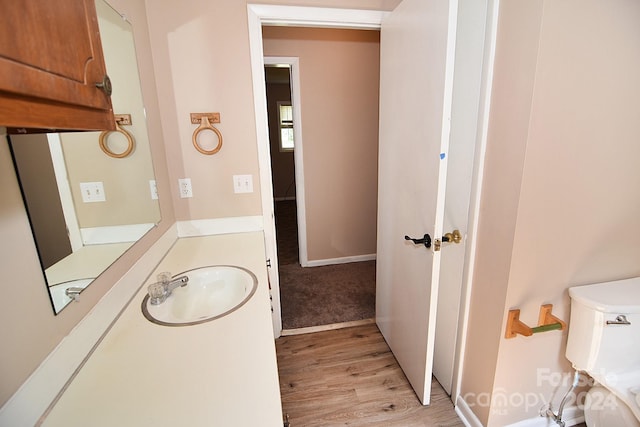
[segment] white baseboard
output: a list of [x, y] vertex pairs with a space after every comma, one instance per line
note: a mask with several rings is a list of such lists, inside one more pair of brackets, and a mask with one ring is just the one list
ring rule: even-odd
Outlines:
[[554, 421], [548, 418], [538, 417], [527, 419], [508, 425], [504, 427], [553, 427], [558, 425]]
[[467, 427], [484, 427], [480, 421], [472, 411], [465, 400], [459, 395], [456, 400], [455, 407], [455, 411], [465, 425]]
[[316, 260], [311, 260], [301, 265], [304, 267], [313, 267], [347, 263], [369, 261], [376, 260], [376, 254], [366, 254], [368, 255], [363, 255], [344, 257], [328, 259]]
[[[459, 416], [466, 427], [483, 427], [483, 425], [473, 412], [461, 395], [456, 399], [455, 410], [456, 414]], [[549, 418], [548, 418], [538, 416], [533, 418], [527, 419], [505, 426], [506, 427], [557, 427], [557, 424]], [[565, 408], [563, 412], [563, 419], [568, 427], [584, 422], [584, 415], [582, 410], [575, 406], [571, 407]]]
[[178, 233], [178, 237], [189, 237], [224, 234], [248, 232], [261, 231], [264, 229], [264, 222], [262, 216], [246, 216], [242, 217], [233, 217], [199, 220], [177, 221]]
[[[551, 419], [546, 417], [540, 417], [540, 416], [513, 423], [505, 427], [556, 427], [559, 425]], [[584, 415], [582, 410], [575, 406], [573, 407], [569, 407], [564, 409], [562, 418], [566, 426], [569, 427], [584, 422]]]
[[0, 426], [24, 427], [38, 425], [40, 419], [49, 409], [69, 382], [73, 378], [113, 323], [119, 316], [122, 310], [144, 283], [173, 244], [178, 236], [174, 225], [164, 234], [98, 302], [91, 310], [57, 346], [0, 410]]

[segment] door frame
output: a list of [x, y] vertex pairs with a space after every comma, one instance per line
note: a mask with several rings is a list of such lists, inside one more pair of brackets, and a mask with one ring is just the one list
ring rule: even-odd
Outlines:
[[289, 82], [291, 94], [291, 101], [293, 113], [294, 145], [294, 165], [296, 200], [296, 207], [298, 234], [299, 263], [304, 267], [308, 266], [306, 211], [306, 201], [304, 181], [303, 145], [300, 86], [299, 57], [264, 56], [263, 59], [265, 65], [272, 65], [285, 64], [289, 66], [290, 74]]
[[47, 133], [47, 139], [53, 167], [61, 203], [64, 219], [66, 224], [72, 251], [75, 252], [84, 246], [81, 232], [74, 206], [72, 192], [68, 178], [66, 165], [62, 148], [62, 142], [58, 133]]
[[[268, 271], [271, 289], [274, 334], [276, 338], [280, 336], [282, 329], [275, 229], [273, 196], [264, 71], [264, 61], [262, 31], [262, 24], [362, 29], [380, 29], [382, 21], [389, 12], [374, 10], [360, 10], [256, 4], [247, 4], [248, 26], [256, 124], [256, 131], [266, 252], [267, 258], [271, 260], [271, 266]], [[478, 115], [478, 130], [475, 143], [476, 149], [475, 153], [467, 239], [463, 274], [462, 295], [458, 325], [458, 344], [455, 351], [455, 362], [451, 397], [455, 405], [460, 394], [469, 313], [468, 310], [472, 286], [477, 237], [477, 227], [479, 214], [484, 167], [495, 40], [496, 35], [498, 0], [483, 0], [487, 5], [487, 37], [483, 55], [487, 60], [484, 64], [480, 100], [481, 105]]]
[[260, 184], [266, 256], [269, 261], [268, 273], [271, 297], [273, 330], [276, 338], [282, 334], [282, 325], [276, 239], [269, 136], [266, 97], [262, 32], [262, 25], [314, 26], [318, 27], [354, 29], [380, 29], [382, 21], [387, 12], [371, 10], [360, 10], [254, 4], [247, 4], [248, 29], [253, 88]]

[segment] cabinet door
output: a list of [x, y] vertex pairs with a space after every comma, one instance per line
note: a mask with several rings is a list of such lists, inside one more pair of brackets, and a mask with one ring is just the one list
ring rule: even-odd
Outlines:
[[59, 0], [53, 1], [31, 0], [0, 0], [2, 15], [0, 26], [0, 125], [15, 127], [50, 127], [64, 129], [104, 129], [113, 127], [113, 116], [110, 97], [104, 90], [96, 87], [96, 83], [101, 83], [106, 75], [94, 0]]

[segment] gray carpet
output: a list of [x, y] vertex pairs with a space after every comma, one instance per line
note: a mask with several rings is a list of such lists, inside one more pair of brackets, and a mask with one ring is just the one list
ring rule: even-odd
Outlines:
[[299, 265], [298, 258], [296, 211], [295, 201], [277, 202], [275, 211], [279, 262], [281, 310], [284, 329], [292, 329], [375, 318], [375, 261], [362, 262], [316, 267], [303, 268]]
[[316, 267], [303, 268], [296, 264], [292, 264], [280, 266], [280, 286], [283, 329], [291, 329], [331, 324], [373, 318], [375, 314], [375, 261], [353, 263]]

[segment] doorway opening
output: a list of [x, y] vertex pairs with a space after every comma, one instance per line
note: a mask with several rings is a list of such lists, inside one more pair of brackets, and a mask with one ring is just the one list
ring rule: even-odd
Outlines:
[[[283, 329], [318, 328], [351, 322], [370, 321], [375, 317], [375, 261], [377, 198], [377, 150], [379, 67], [379, 31], [322, 28], [268, 27], [262, 28], [270, 147], [271, 176], [277, 244], [280, 299]], [[293, 128], [293, 147], [284, 146]], [[301, 133], [304, 119], [304, 139]]]
[[[266, 251], [269, 259], [276, 257], [277, 250], [273, 209], [273, 195], [271, 185], [268, 133], [266, 127], [265, 91], [264, 84], [262, 31], [263, 25], [296, 25], [338, 28], [355, 28], [380, 29], [382, 22], [390, 13], [382, 11], [338, 9], [248, 4], [248, 17], [258, 148]], [[480, 19], [475, 26], [466, 21], [458, 30], [466, 32], [460, 40], [479, 41], [480, 46], [475, 46], [461, 54], [460, 59], [470, 60], [474, 66], [467, 67], [461, 66], [459, 70], [468, 70], [473, 82], [483, 76], [479, 92], [462, 90], [478, 98], [464, 104], [479, 107], [478, 115], [461, 121], [455, 128], [466, 127], [479, 133], [468, 142], [476, 145], [478, 150], [474, 159], [468, 242], [464, 265], [464, 280], [461, 313], [456, 341], [462, 344], [455, 349], [454, 378], [451, 396], [455, 403], [459, 395], [461, 383], [460, 374], [464, 358], [464, 347], [468, 318], [467, 308], [469, 303], [471, 287], [471, 274], [475, 254], [476, 226], [478, 216], [487, 122], [488, 102], [491, 85], [491, 70], [495, 37], [496, 8], [492, 2], [478, 2], [478, 8], [482, 9], [478, 13], [460, 14], [471, 18], [485, 15], [487, 7], [491, 6], [491, 14], [487, 14], [487, 26], [485, 35], [485, 19]], [[282, 334], [282, 324], [280, 314], [280, 293], [277, 267], [269, 269], [273, 310], [273, 325], [276, 338]], [[485, 36], [489, 37], [488, 45], [484, 47]], [[455, 17], [449, 10], [449, 19]], [[454, 75], [454, 81], [463, 80]], [[324, 64], [325, 68], [333, 65]]]

